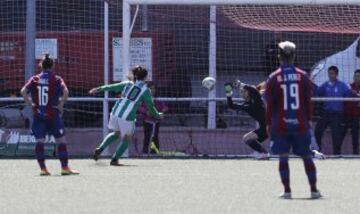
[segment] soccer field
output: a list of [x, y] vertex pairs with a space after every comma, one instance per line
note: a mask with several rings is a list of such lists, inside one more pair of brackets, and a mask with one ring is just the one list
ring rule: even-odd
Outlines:
[[82, 173], [78, 176], [60, 176], [58, 160], [48, 160], [48, 168], [54, 174], [49, 177], [39, 177], [36, 160], [0, 160], [1, 183], [0, 188], [0, 207], [1, 213], [134, 213], [328, 213], [360, 213], [359, 199], [360, 191], [360, 159], [331, 159], [323, 161], [316, 161], [318, 172], [318, 186], [325, 198], [318, 200], [309, 200], [309, 188], [301, 159], [290, 159], [290, 166], [291, 182], [294, 200], [282, 200], [277, 197], [282, 189], [277, 169], [277, 160], [263, 161], [257, 161], [245, 159], [237, 160], [217, 160], [141, 159], [126, 159], [121, 161], [127, 166], [119, 167], [108, 166], [109, 160], [102, 160], [97, 163], [91, 160], [71, 160], [70, 165]]

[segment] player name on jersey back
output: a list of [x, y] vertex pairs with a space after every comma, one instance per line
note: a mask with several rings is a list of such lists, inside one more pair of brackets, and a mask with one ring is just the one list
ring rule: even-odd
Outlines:
[[40, 78], [38, 84], [45, 85], [49, 85], [49, 79], [45, 78]]
[[290, 74], [279, 75], [277, 77], [277, 82], [288, 82], [297, 81], [301, 81], [301, 75], [297, 73], [288, 73]]

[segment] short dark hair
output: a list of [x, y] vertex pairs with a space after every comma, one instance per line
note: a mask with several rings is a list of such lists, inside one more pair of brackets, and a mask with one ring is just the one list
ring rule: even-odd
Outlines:
[[41, 63], [41, 65], [42, 69], [47, 70], [52, 68], [54, 63], [53, 59], [50, 58], [49, 54], [45, 54], [45, 55]]
[[332, 67], [331, 65], [328, 69], [328, 71], [332, 70], [333, 71], [337, 74], [335, 75], [338, 75], [339, 71], [338, 67], [333, 65]]
[[139, 66], [135, 66], [132, 70], [132, 72], [134, 76], [135, 80], [143, 80], [147, 77], [148, 73], [148, 71], [142, 67], [138, 65]]
[[358, 70], [355, 70], [354, 74], [359, 73], [360, 75], [360, 69], [356, 69]]

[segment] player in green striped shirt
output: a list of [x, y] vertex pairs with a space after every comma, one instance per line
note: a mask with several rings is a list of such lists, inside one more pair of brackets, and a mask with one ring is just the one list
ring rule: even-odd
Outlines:
[[106, 85], [91, 89], [88, 93], [95, 94], [99, 92], [109, 91], [120, 92], [121, 96], [114, 105], [111, 112], [108, 126], [112, 131], [104, 138], [99, 147], [95, 149], [94, 158], [97, 161], [102, 151], [111, 144], [121, 137], [122, 141], [113, 155], [110, 164], [111, 165], [119, 166], [118, 160], [126, 150], [129, 142], [132, 138], [135, 128], [135, 123], [138, 107], [144, 102], [150, 114], [155, 117], [162, 118], [163, 114], [158, 112], [154, 106], [153, 99], [150, 90], [145, 82], [148, 73], [147, 70], [139, 66], [135, 66], [132, 70], [134, 78], [134, 82], [130, 81], [125, 81], [118, 83]]

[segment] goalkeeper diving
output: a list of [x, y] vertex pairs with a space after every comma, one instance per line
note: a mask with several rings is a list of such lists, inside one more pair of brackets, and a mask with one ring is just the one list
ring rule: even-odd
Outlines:
[[110, 91], [122, 93], [121, 95], [113, 107], [111, 112], [108, 126], [112, 131], [104, 138], [99, 147], [97, 147], [94, 153], [94, 159], [96, 162], [104, 149], [117, 140], [121, 138], [121, 142], [112, 157], [110, 165], [117, 166], [121, 166], [118, 161], [128, 147], [128, 145], [132, 138], [135, 130], [135, 122], [137, 111], [141, 104], [144, 102], [150, 115], [156, 118], [163, 118], [163, 114], [158, 112], [154, 106], [153, 99], [150, 90], [145, 82], [148, 74], [147, 70], [139, 66], [137, 66], [132, 69], [133, 81], [125, 81], [118, 83], [108, 85], [104, 85], [90, 90], [89, 94], [95, 94], [99, 92]]
[[[265, 119], [265, 105], [262, 99], [260, 94], [256, 88], [250, 85], [244, 84], [238, 80], [234, 83], [225, 83], [225, 91], [227, 98], [227, 104], [230, 109], [236, 110], [240, 110], [244, 111], [249, 114], [252, 118], [256, 120], [258, 128], [247, 133], [243, 136], [242, 141], [245, 143], [255, 151], [255, 158], [259, 160], [265, 160], [269, 158], [269, 154], [267, 150], [261, 145], [268, 137], [266, 130]], [[233, 88], [238, 88], [240, 92], [241, 97], [244, 99], [244, 103], [234, 103], [232, 99], [233, 92]]]

